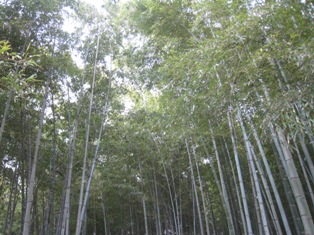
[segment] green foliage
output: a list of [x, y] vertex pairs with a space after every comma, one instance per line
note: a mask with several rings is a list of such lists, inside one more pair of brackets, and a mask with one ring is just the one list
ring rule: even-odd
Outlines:
[[[7, 92], [14, 91], [10, 105], [0, 147], [1, 170], [0, 177], [0, 220], [5, 222], [6, 210], [10, 213], [8, 221], [19, 216], [19, 220], [12, 220], [12, 232], [19, 233], [20, 219], [24, 209], [28, 171], [30, 167], [38, 125], [44, 82], [50, 80], [48, 101], [39, 153], [34, 209], [34, 234], [55, 234], [56, 224], [52, 224], [62, 206], [63, 183], [67, 176], [68, 155], [74, 120], [78, 117], [78, 126], [71, 186], [71, 209], [70, 234], [74, 233], [81, 171], [82, 171], [86, 126], [90, 96], [90, 86], [94, 71], [96, 79], [92, 109], [87, 165], [91, 164], [101, 124], [106, 128], [101, 139], [87, 211], [87, 234], [104, 233], [104, 217], [111, 234], [144, 234], [143, 198], [146, 204], [148, 224], [150, 231], [154, 230], [158, 221], [156, 208], [160, 208], [162, 228], [174, 221], [174, 216], [178, 211], [183, 233], [192, 234], [197, 218], [192, 218], [196, 212], [191, 179], [191, 169], [185, 144], [186, 139], [196, 153], [192, 168], [199, 164], [205, 199], [205, 209], [201, 207], [202, 215], [213, 213], [210, 228], [217, 233], [228, 233], [227, 221], [219, 189], [221, 182], [216, 182], [213, 170], [219, 171], [212, 138], [215, 139], [234, 219], [238, 234], [243, 233], [239, 204], [243, 198], [238, 198], [235, 189], [239, 184], [238, 179], [233, 179], [232, 168], [236, 169], [234, 150], [238, 151], [240, 164], [249, 205], [254, 205], [255, 196], [252, 188], [245, 144], [237, 117], [238, 109], [250, 115], [259, 135], [284, 203], [288, 203], [283, 186], [284, 181], [278, 171], [282, 167], [269, 130], [269, 124], [282, 127], [290, 142], [297, 141], [297, 146], [290, 146], [294, 162], [297, 157], [298, 133], [304, 138], [304, 143], [312, 155], [314, 118], [313, 113], [313, 72], [314, 50], [313, 5], [309, 2], [281, 1], [251, 2], [238, 0], [194, 1], [184, 0], [162, 1], [145, 0], [126, 3], [111, 1], [104, 2], [104, 8], [99, 9], [75, 1], [11, 0], [0, 6], [0, 34], [5, 36], [0, 40], [0, 103], [7, 104]], [[79, 22], [72, 34], [62, 31], [62, 22], [70, 16]], [[260, 158], [249, 120], [243, 116], [253, 148]], [[254, 233], [258, 233], [255, 206], [250, 207]], [[7, 204], [16, 191], [15, 211]], [[73, 57], [83, 59], [84, 68], [78, 68]], [[103, 123], [103, 108], [108, 101], [107, 118]], [[100, 39], [97, 61], [95, 50], [98, 34]], [[294, 214], [287, 210], [289, 223], [293, 224]], [[300, 164], [296, 163], [301, 179], [305, 180]], [[4, 118], [5, 104], [0, 108], [1, 123]], [[49, 232], [38, 229], [49, 223]], [[201, 137], [208, 149], [208, 156], [201, 143]], [[229, 129], [228, 114], [235, 129]], [[45, 211], [51, 209], [56, 206], [49, 218]], [[231, 134], [235, 137], [236, 150], [231, 141]], [[200, 195], [199, 183], [197, 179], [197, 191]], [[105, 208], [105, 216], [102, 210], [102, 204]], [[177, 206], [172, 204], [176, 198]], [[197, 234], [200, 227], [196, 224]]]
[[[1, 60], [0, 65], [0, 74], [1, 78], [0, 83], [0, 89], [5, 91], [14, 90], [19, 93], [26, 89], [30, 84], [38, 82], [36, 79], [37, 76], [35, 72], [40, 70], [40, 66], [35, 62], [37, 55], [29, 55], [28, 52], [29, 46], [26, 51], [23, 55], [19, 54], [21, 53], [11, 52], [11, 44], [7, 41], [0, 41], [0, 56]], [[30, 76], [26, 75], [29, 70], [34, 72]]]

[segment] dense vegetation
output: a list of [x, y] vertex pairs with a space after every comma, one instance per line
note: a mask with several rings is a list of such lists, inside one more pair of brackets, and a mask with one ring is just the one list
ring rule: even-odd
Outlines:
[[146, 234], [201, 234], [246, 234], [283, 234], [314, 235], [314, 134], [314, 2], [309, 0], [262, 1], [228, 0], [149, 0], [117, 1], [104, 0], [103, 6], [98, 9], [78, 0], [2, 0], [0, 4], [0, 125], [0, 234], [42, 235], [89, 234]]

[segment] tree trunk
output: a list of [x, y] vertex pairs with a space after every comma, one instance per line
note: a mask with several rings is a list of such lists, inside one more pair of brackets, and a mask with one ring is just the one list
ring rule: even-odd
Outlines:
[[18, 178], [18, 174], [16, 174], [15, 183], [14, 193], [13, 198], [13, 203], [11, 211], [10, 219], [9, 232], [10, 235], [12, 234], [13, 225], [15, 213], [16, 208], [17, 204], [17, 200], [19, 192], [18, 187], [19, 182]]
[[[252, 196], [254, 204], [254, 208], [255, 208], [254, 212], [256, 217], [257, 224], [256, 233], [259, 234], [263, 234], [263, 228], [261, 216], [260, 209], [258, 204], [258, 200], [256, 196], [257, 195], [255, 186], [254, 181], [254, 180], [251, 167], [250, 168], [250, 164], [248, 161], [248, 167], [250, 175], [250, 179], [252, 191]], [[254, 220], [253, 224], [255, 222]]]
[[156, 201], [155, 205], [157, 214], [156, 231], [156, 233], [157, 235], [161, 235], [162, 233], [161, 221], [160, 212], [159, 198], [158, 193], [157, 181], [155, 165], [153, 162], [153, 171], [154, 187], [154, 192]]
[[255, 188], [257, 195], [256, 194], [258, 201], [261, 214], [262, 223], [263, 227], [263, 231], [265, 235], [269, 235], [270, 234], [269, 227], [267, 219], [266, 212], [263, 200], [258, 177], [256, 173], [256, 170], [251, 151], [250, 147], [250, 143], [247, 136], [246, 130], [243, 123], [241, 111], [239, 109], [238, 112], [238, 119], [240, 123], [243, 134], [246, 149], [247, 153], [248, 160], [251, 168], [254, 181]]
[[103, 214], [104, 230], [104, 235], [108, 235], [107, 228], [107, 219], [106, 210], [104, 202], [104, 197], [102, 191], [101, 193], [101, 205]]
[[189, 159], [191, 174], [191, 178], [194, 192], [195, 196], [195, 200], [199, 219], [200, 231], [201, 235], [204, 235], [204, 229], [203, 224], [201, 210], [198, 195], [195, 181], [194, 174], [193, 166], [192, 161], [191, 155], [188, 142], [186, 138], [185, 140], [186, 146]]
[[303, 174], [307, 187], [307, 189], [309, 193], [308, 193], [311, 199], [313, 208], [314, 208], [314, 196], [311, 184], [310, 183], [310, 182], [307, 171], [306, 170], [304, 162], [300, 153], [299, 148], [295, 140], [293, 140], [294, 144], [294, 147], [300, 163], [302, 170]]
[[273, 136], [272, 146], [276, 162], [278, 167], [281, 180], [282, 184], [283, 182], [284, 192], [285, 193], [288, 203], [290, 212], [294, 225], [295, 231], [291, 231], [296, 233], [297, 235], [301, 235], [303, 231], [303, 226], [300, 217], [298, 209], [296, 207], [295, 201], [285, 172], [286, 172], [284, 164], [283, 165], [284, 159], [283, 154], [277, 138], [275, 132]]
[[[221, 200], [223, 204], [224, 209], [226, 214], [227, 220], [227, 221], [231, 218], [228, 218], [228, 212], [227, 208], [225, 204], [225, 198], [224, 194], [222, 190], [222, 183], [220, 183], [220, 181], [217, 175], [216, 170], [213, 164], [213, 160], [212, 162], [213, 157], [210, 156], [207, 148], [203, 139], [204, 138], [201, 138], [202, 144], [204, 148], [206, 155], [206, 156], [209, 160], [210, 165], [212, 172], [214, 176], [215, 182], [217, 186]], [[214, 146], [215, 153], [218, 160], [219, 156], [218, 152], [216, 152], [216, 147], [215, 149], [216, 143]], [[211, 127], [210, 128], [211, 133], [213, 137], [213, 135]], [[215, 142], [215, 140], [212, 136], [212, 141], [214, 140]], [[221, 171], [221, 169], [219, 169], [219, 174]], [[228, 229], [230, 228], [229, 226]], [[245, 223], [245, 221], [243, 222]], [[247, 225], [243, 225], [245, 226]], [[209, 124], [210, 126], [210, 123]]]
[[218, 167], [221, 185], [222, 192], [223, 198], [223, 203], [227, 219], [229, 234], [231, 235], [235, 234], [235, 230], [234, 225], [232, 219], [232, 215], [229, 201], [228, 196], [228, 194], [224, 178], [222, 167], [220, 161], [220, 157], [218, 151], [216, 142], [214, 137], [213, 136], [213, 132], [211, 128], [212, 141], [214, 149], [216, 156]]
[[69, 144], [69, 149], [68, 160], [67, 171], [65, 187], [65, 197], [64, 204], [62, 208], [63, 210], [60, 215], [61, 219], [62, 217], [61, 224], [61, 228], [60, 233], [57, 233], [57, 235], [61, 235], [68, 234], [68, 226], [70, 218], [70, 200], [71, 184], [73, 165], [74, 153], [75, 149], [76, 137], [78, 126], [78, 122], [80, 110], [80, 107], [78, 107], [77, 114], [75, 118], [74, 125], [74, 127], [71, 134], [70, 125], [70, 110], [68, 110], [68, 122]]
[[89, 177], [86, 185], [86, 189], [83, 203], [82, 208], [80, 214], [81, 215], [80, 219], [78, 226], [77, 224], [76, 234], [79, 235], [82, 226], [82, 222], [84, 217], [82, 215], [84, 215], [87, 207], [87, 201], [89, 197], [90, 188], [93, 176], [94, 171], [98, 157], [98, 154], [100, 146], [100, 141], [101, 141], [104, 129], [104, 125], [107, 118], [107, 114], [109, 102], [109, 98], [111, 86], [111, 76], [110, 76], [106, 98], [105, 103], [103, 109], [101, 123], [97, 141], [96, 149], [94, 155], [93, 161], [91, 166], [90, 171]]
[[247, 228], [246, 224], [245, 217], [243, 210], [242, 204], [240, 198], [240, 194], [236, 178], [235, 172], [231, 158], [226, 141], [224, 138], [225, 147], [226, 145], [227, 154], [230, 164], [232, 172], [233, 179], [235, 186], [236, 193], [238, 200], [237, 199], [239, 206], [240, 212], [242, 224], [243, 230], [244, 235], [247, 235]]
[[254, 125], [251, 119], [251, 118], [247, 112], [245, 112], [247, 118], [253, 132], [253, 135], [257, 144], [259, 151], [261, 155], [264, 166], [273, 191], [280, 213], [285, 229], [287, 235], [291, 235], [292, 234], [284, 208], [276, 185], [275, 182], [273, 175], [271, 171], [262, 145]]
[[157, 142], [151, 132], [151, 136], [161, 158], [163, 169], [165, 176], [169, 193], [170, 200], [171, 206], [171, 210], [173, 218], [174, 224], [175, 224], [176, 234], [178, 234], [178, 227], [176, 217], [176, 210], [174, 204], [173, 194], [172, 192], [170, 183], [164, 160], [164, 159], [161, 152]]
[[243, 181], [241, 168], [237, 150], [236, 146], [235, 135], [233, 124], [231, 118], [230, 112], [228, 112], [228, 120], [229, 126], [231, 133], [231, 137], [233, 148], [236, 163], [237, 173], [238, 171], [238, 176], [242, 198], [243, 208], [244, 206], [244, 212], [246, 220], [246, 224], [248, 233], [248, 235], [253, 235], [252, 227], [248, 207], [247, 199]]
[[137, 159], [138, 161], [138, 165], [141, 177], [142, 177], [141, 181], [142, 193], [143, 191], [142, 199], [142, 203], [144, 218], [145, 235], [149, 235], [148, 225], [147, 216], [146, 203], [145, 198], [144, 189], [143, 174], [141, 165], [139, 159]]
[[20, 167], [21, 173], [21, 217], [20, 234], [22, 234], [23, 230], [23, 224], [25, 208], [25, 152], [24, 142], [25, 140], [25, 123], [24, 108], [23, 110], [21, 103], [20, 106], [20, 110], [21, 108], [20, 117], [21, 123], [20, 121], [21, 135], [21, 144], [20, 159], [21, 169]]
[[293, 194], [295, 198], [299, 211], [304, 229], [304, 233], [305, 235], [309, 235], [313, 234], [314, 228], [313, 220], [306, 200], [301, 182], [297, 171], [289, 148], [282, 129], [278, 127], [277, 131], [279, 140], [283, 153], [285, 159], [285, 163], [287, 168], [286, 170]]
[[180, 235], [181, 235], [182, 231], [182, 224], [181, 222], [179, 209], [178, 196], [176, 190], [175, 182], [174, 177], [172, 166], [170, 166], [170, 168], [171, 178], [173, 183], [174, 197], [176, 213], [177, 219], [176, 217], [177, 223], [177, 234]]
[[3, 134], [6, 121], [6, 118], [8, 114], [8, 112], [10, 105], [13, 93], [13, 90], [10, 90], [8, 96], [7, 101], [5, 107], [4, 113], [2, 119], [0, 129], [0, 142], [1, 144], [2, 136]]
[[57, 136], [56, 119], [55, 110], [54, 97], [52, 92], [52, 98], [51, 96], [52, 101], [52, 105], [53, 125], [53, 146], [51, 162], [50, 168], [51, 172], [51, 185], [52, 189], [53, 190], [49, 189], [49, 197], [48, 204], [49, 202], [48, 209], [49, 207], [48, 222], [48, 234], [55, 234], [55, 195], [56, 175], [56, 169], [57, 149]]
[[306, 161], [307, 165], [309, 169], [312, 182], [314, 183], [314, 167], [313, 162], [308, 149], [306, 145], [304, 140], [304, 136], [301, 136], [301, 134], [299, 134], [297, 135], [301, 145], [301, 147], [303, 151]]
[[254, 161], [257, 167], [257, 170], [261, 178], [266, 195], [264, 198], [267, 198], [266, 205], [269, 205], [270, 212], [272, 217], [272, 221], [274, 222], [274, 226], [276, 230], [276, 234], [282, 234], [282, 232], [277, 214], [275, 206], [269, 187], [264, 171], [261, 165], [259, 160], [258, 160], [253, 148], [253, 147], [250, 142], [249, 142], [251, 153]]
[[[84, 188], [85, 180], [86, 164], [88, 152], [89, 137], [90, 127], [91, 114], [92, 110], [95, 82], [98, 54], [99, 49], [100, 33], [98, 33], [97, 40], [96, 50], [95, 55], [94, 68], [92, 81], [91, 88], [90, 99], [88, 115], [87, 123], [87, 127], [85, 139], [84, 160], [83, 159], [82, 175], [80, 189], [80, 193], [78, 207], [76, 230], [75, 235], [79, 235], [81, 226], [80, 223], [81, 213], [83, 200]], [[80, 90], [83, 91], [83, 88]], [[81, 93], [80, 97], [81, 95], [82, 97], [82, 92]]]
[[29, 230], [31, 222], [31, 213], [30, 215], [32, 204], [33, 206], [33, 201], [35, 182], [35, 178], [38, 159], [38, 154], [40, 143], [43, 124], [44, 117], [45, 115], [46, 107], [48, 96], [49, 86], [50, 82], [50, 78], [49, 77], [46, 81], [45, 88], [45, 92], [41, 109], [41, 113], [39, 123], [36, 141], [35, 143], [35, 147], [33, 161], [31, 171], [31, 175], [29, 181], [28, 189], [27, 200], [25, 215], [23, 229], [23, 235], [29, 235]]
[[207, 211], [208, 211], [206, 207], [205, 197], [203, 189], [203, 184], [200, 173], [199, 168], [199, 167], [195, 151], [195, 148], [193, 148], [193, 153], [196, 166], [197, 172], [199, 183], [200, 190], [201, 194], [203, 209], [205, 217], [206, 233], [208, 235], [210, 235], [210, 231], [208, 218]]
[[6, 229], [7, 231], [8, 224], [10, 221], [10, 216], [12, 212], [12, 204], [13, 206], [12, 200], [14, 193], [15, 189], [17, 186], [17, 182], [16, 178], [17, 172], [15, 168], [15, 171], [13, 175], [13, 178], [10, 183], [10, 187], [9, 200], [7, 204], [7, 207], [4, 220], [3, 227], [3, 234], [6, 234]]

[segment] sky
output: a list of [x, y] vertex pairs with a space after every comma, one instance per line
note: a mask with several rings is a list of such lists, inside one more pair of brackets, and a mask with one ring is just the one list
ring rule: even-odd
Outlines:
[[[101, 5], [102, 5], [104, 1], [102, 0], [81, 0], [92, 5], [96, 6], [97, 7], [101, 7]], [[126, 2], [130, 0], [128, 0], [121, 0], [118, 2]]]
[[97, 8], [101, 8], [102, 3], [103, 5], [103, 0], [81, 0], [83, 1], [90, 4], [95, 6]]
[[[66, 18], [64, 24], [63, 29], [68, 32], [72, 34], [75, 29], [75, 24], [77, 24], [74, 20], [70, 18]], [[80, 0], [96, 7], [96, 9], [101, 9], [101, 7], [103, 4], [103, 0]], [[68, 11], [71, 12], [70, 8]]]
[[[63, 26], [63, 30], [64, 30], [69, 33], [74, 33], [76, 28], [77, 25], [78, 27], [78, 22], [74, 21], [76, 20], [70, 17], [65, 17], [64, 23]], [[94, 6], [97, 9], [100, 11], [104, 2], [104, 0], [80, 0]], [[79, 67], [83, 67], [83, 63], [79, 57], [75, 55], [77, 53], [73, 52], [72, 55], [74, 55], [74, 59]], [[70, 7], [68, 10], [67, 8], [68, 13], [71, 14], [72, 9], [71, 11]], [[120, 0], [120, 2], [125, 2], [128, 0]], [[84, 32], [87, 34], [88, 34], [88, 32]], [[83, 37], [85, 36], [83, 35], [82, 35]]]
[[[63, 29], [68, 32], [70, 33], [74, 33], [76, 27], [75, 27], [78, 23], [73, 19], [69, 18], [65, 18]], [[135, 104], [129, 96], [125, 96], [120, 98], [124, 101], [123, 102], [125, 108], [124, 112], [122, 114], [126, 115], [129, 111], [131, 111]], [[101, 10], [104, 0], [81, 0], [91, 5], [95, 6], [95, 8]], [[79, 67], [84, 67], [83, 62], [81, 58], [79, 57], [75, 51], [73, 51], [72, 56], [73, 59]], [[74, 94], [70, 94], [70, 98], [72, 102], [76, 101], [76, 98]], [[88, 83], [84, 84], [84, 89], [88, 89], [90, 86]], [[120, 2], [126, 2], [129, 0], [120, 0]], [[108, 65], [111, 62], [109, 57], [108, 61]]]

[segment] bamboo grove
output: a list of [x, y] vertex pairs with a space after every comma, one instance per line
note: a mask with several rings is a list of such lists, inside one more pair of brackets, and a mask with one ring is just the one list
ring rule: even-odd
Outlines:
[[0, 5], [0, 203], [0, 234], [66, 235], [71, 234], [138, 235], [186, 234], [197, 235], [223, 234], [266, 235], [271, 234], [314, 235], [314, 137], [313, 133], [314, 115], [314, 2], [309, 0], [261, 1], [239, 0], [150, 0], [116, 1], [104, 0], [102, 6], [96, 7], [79, 0], [1, 0]]

